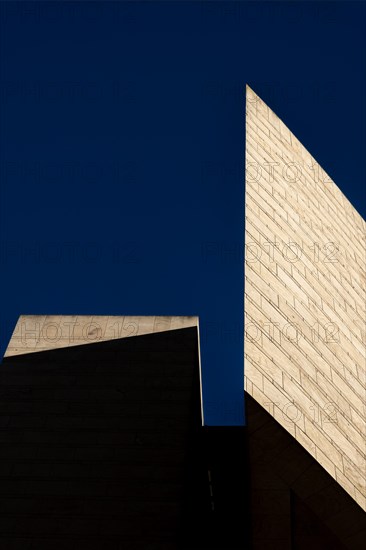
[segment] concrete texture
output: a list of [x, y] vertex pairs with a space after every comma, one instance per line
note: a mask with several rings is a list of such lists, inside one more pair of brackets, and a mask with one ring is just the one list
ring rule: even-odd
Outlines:
[[362, 508], [366, 511], [365, 396], [366, 363], [365, 357], [365, 222], [330, 178], [288, 128], [251, 89], [247, 86], [246, 111], [246, 194], [245, 251], [245, 390], [260, 404], [307, 450]]
[[67, 347], [94, 343], [133, 336], [143, 335], [171, 330], [198, 326], [198, 317], [190, 316], [115, 316], [41, 315], [21, 315], [18, 321], [5, 353], [4, 357]]

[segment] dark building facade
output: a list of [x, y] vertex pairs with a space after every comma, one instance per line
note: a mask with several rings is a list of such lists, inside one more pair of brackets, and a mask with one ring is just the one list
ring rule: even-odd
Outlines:
[[198, 327], [183, 328], [60, 348], [5, 356], [0, 367], [0, 550], [210, 550], [237, 550], [245, 548], [256, 550], [362, 549], [366, 538], [365, 514], [355, 501], [285, 429], [248, 394], [245, 398], [247, 423], [245, 427], [221, 427], [203, 426], [200, 376]]
[[228, 549], [241, 548], [243, 539], [241, 520], [245, 517], [242, 457], [244, 449], [243, 428], [224, 429], [202, 428], [197, 327], [193, 327], [64, 348], [48, 350], [4, 358], [0, 369], [1, 391], [0, 509], [1, 513], [0, 550], [20, 549], [55, 550], [127, 549], [140, 550], [214, 548]]

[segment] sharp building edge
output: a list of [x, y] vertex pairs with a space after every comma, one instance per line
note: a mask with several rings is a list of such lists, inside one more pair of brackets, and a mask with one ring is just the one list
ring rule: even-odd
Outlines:
[[362, 508], [366, 511], [365, 398], [366, 363], [365, 358], [365, 222], [336, 185], [289, 129], [248, 85], [246, 92], [245, 269], [244, 307], [245, 311], [244, 368], [245, 391], [271, 415], [330, 475]]
[[133, 316], [69, 315], [21, 315], [18, 320], [4, 356], [6, 357], [81, 345], [91, 344], [106, 341], [134, 336], [138, 336], [178, 329], [198, 326], [198, 317], [194, 316]]
[[[101, 318], [88, 319], [79, 318], [79, 328], [84, 327], [90, 341], [79, 338], [79, 344], [53, 346], [51, 342], [39, 350], [24, 348], [23, 353], [9, 354], [3, 358], [0, 371], [1, 392], [0, 437], [6, 444], [0, 446], [0, 507], [2, 514], [0, 529], [0, 549], [7, 550], [15, 548], [45, 550], [50, 548], [84, 550], [119, 550], [127, 548], [134, 550], [238, 550], [242, 548], [243, 532], [249, 532], [249, 518], [246, 513], [247, 476], [245, 427], [202, 427], [202, 397], [197, 318], [140, 318], [139, 334], [97, 339]], [[43, 328], [48, 325], [47, 339], [51, 341], [51, 331], [63, 326], [67, 319], [61, 316], [52, 320], [45, 318]], [[137, 318], [121, 317], [122, 329], [134, 324]], [[28, 330], [35, 330], [38, 318], [33, 318]]]

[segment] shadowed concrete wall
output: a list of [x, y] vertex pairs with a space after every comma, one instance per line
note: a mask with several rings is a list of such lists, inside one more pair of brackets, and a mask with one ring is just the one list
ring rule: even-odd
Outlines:
[[[196, 433], [201, 427], [197, 327], [189, 328], [14, 356], [5, 358], [0, 367], [0, 439], [0, 546], [1, 550], [22, 549], [120, 550], [127, 548], [137, 550], [176, 549], [190, 495], [186, 489], [200, 464], [187, 453], [195, 445]], [[207, 486], [202, 482], [195, 495], [196, 501], [202, 504], [202, 490]]]
[[339, 550], [364, 550], [366, 535], [366, 514], [355, 501], [293, 437], [266, 411], [246, 393], [247, 443], [250, 481], [251, 541], [251, 550], [322, 550], [326, 549]]
[[235, 550], [242, 548], [249, 524], [245, 503], [248, 494], [246, 474], [244, 427], [202, 427], [198, 326], [99, 342], [20, 354], [4, 358], [0, 366], [0, 550], [31, 549], [81, 550], [85, 549], [130, 550]]
[[365, 470], [365, 287], [365, 222], [334, 183], [285, 125], [251, 89], [247, 87], [246, 112], [245, 331], [245, 390], [259, 403], [298, 441], [353, 498], [365, 511], [366, 507]]

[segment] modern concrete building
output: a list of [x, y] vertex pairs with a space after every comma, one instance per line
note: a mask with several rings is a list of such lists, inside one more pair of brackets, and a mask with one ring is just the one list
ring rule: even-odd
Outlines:
[[198, 317], [114, 317], [20, 316], [0, 369], [0, 550], [93, 550], [196, 550], [212, 549], [239, 550], [242, 546], [243, 526], [250, 527], [245, 508], [245, 439], [243, 427], [203, 427], [198, 322]]
[[193, 550], [254, 548], [260, 550], [363, 549], [366, 538], [365, 359], [365, 222], [323, 170], [270, 108], [247, 86], [246, 106], [245, 315], [244, 364], [246, 427], [204, 427], [198, 317], [20, 316], [0, 367], [0, 478], [0, 550], [84, 550]]
[[[366, 511], [366, 455], [365, 430], [366, 426], [365, 297], [365, 222], [330, 178], [288, 128], [251, 89], [247, 87], [246, 110], [245, 299], [245, 389], [252, 407], [261, 406], [275, 423], [283, 428], [334, 480], [333, 491], [340, 486], [362, 510]], [[331, 494], [325, 495], [315, 477], [308, 476], [303, 492], [296, 490], [308, 502], [323, 499], [323, 517], [338, 533], [351, 548], [356, 548], [356, 527], [341, 535], [339, 530], [345, 529], [346, 510], [330, 512]], [[358, 544], [363, 544], [358, 526]], [[304, 473], [299, 465], [297, 475]], [[356, 524], [354, 512], [349, 514]]]

